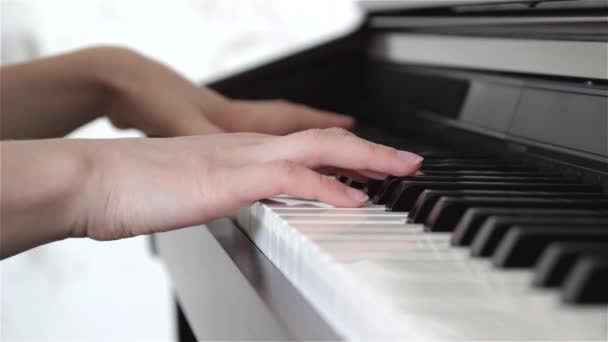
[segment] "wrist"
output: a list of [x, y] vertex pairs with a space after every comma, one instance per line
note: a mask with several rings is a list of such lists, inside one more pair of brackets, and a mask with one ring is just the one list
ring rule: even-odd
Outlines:
[[79, 199], [89, 168], [81, 145], [86, 143], [76, 140], [43, 140], [35, 141], [2, 142], [2, 258], [42, 244], [79, 235], [79, 229], [85, 215], [83, 206]]
[[86, 60], [94, 74], [94, 77], [99, 84], [105, 87], [114, 88], [117, 81], [122, 79], [126, 80], [132, 77], [135, 69], [132, 64], [143, 57], [139, 54], [126, 48], [106, 46], [88, 48], [80, 52], [86, 56]]
[[97, 87], [98, 91], [98, 97], [97, 106], [101, 113], [105, 115], [112, 103], [117, 98], [133, 90], [139, 79], [137, 64], [141, 62], [142, 56], [135, 52], [125, 48], [108, 46], [96, 47], [86, 49], [79, 52], [84, 55], [85, 67], [89, 72], [89, 77]]

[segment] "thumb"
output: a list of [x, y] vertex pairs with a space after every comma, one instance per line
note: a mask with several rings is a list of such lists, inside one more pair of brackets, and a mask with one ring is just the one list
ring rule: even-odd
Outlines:
[[301, 105], [289, 104], [292, 108], [291, 109], [297, 117], [299, 122], [300, 130], [315, 128], [329, 128], [336, 127], [348, 130], [351, 130], [354, 126], [355, 122], [354, 118], [350, 117], [350, 116], [328, 111], [320, 110], [306, 106]]

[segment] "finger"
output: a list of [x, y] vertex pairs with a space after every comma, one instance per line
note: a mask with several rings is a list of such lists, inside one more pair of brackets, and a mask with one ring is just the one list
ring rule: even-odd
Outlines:
[[366, 176], [357, 171], [352, 170], [348, 170], [337, 168], [320, 168], [322, 169], [314, 170], [322, 174], [327, 175], [336, 175], [345, 176], [355, 181], [364, 183], [368, 181], [369, 178]]
[[341, 127], [330, 127], [332, 128], [327, 128], [326, 131], [334, 133], [338, 135], [351, 136], [356, 136], [354, 133], [348, 130]]
[[[331, 167], [322, 168], [316, 171], [323, 173], [334, 173], [346, 176], [356, 181], [362, 182], [366, 182], [370, 179], [379, 180], [383, 180], [389, 175], [385, 174], [371, 171], [367, 170], [348, 170], [339, 168]], [[350, 131], [337, 127], [327, 129], [327, 131], [335, 133], [339, 135], [350, 136], [357, 136]]]
[[[349, 170], [338, 168], [322, 168], [318, 171], [322, 173], [326, 173], [331, 172], [342, 175], [346, 176], [354, 180], [361, 182], [365, 182], [370, 179], [379, 180], [383, 180], [389, 176], [387, 174], [366, 170]], [[326, 130], [337, 134], [349, 136], [357, 136], [351, 132], [344, 129], [335, 127]]]
[[226, 132], [223, 129], [209, 121], [200, 111], [194, 109], [191, 111], [183, 112], [167, 124], [167, 132], [172, 136], [185, 136], [207, 134], [217, 134]]
[[364, 170], [374, 172], [378, 174], [386, 174], [400, 176], [410, 175], [419, 170], [423, 158], [407, 151], [399, 151], [389, 147], [364, 140], [353, 135], [347, 135], [337, 134], [328, 130], [320, 130], [316, 129], [293, 134], [279, 139], [275, 142], [271, 142], [269, 146], [264, 146], [264, 154], [258, 157], [267, 160], [292, 160], [314, 169], [327, 166], [353, 170]]
[[[238, 189], [231, 195], [239, 198], [240, 206], [262, 199], [284, 194], [299, 198], [320, 201], [340, 207], [358, 207], [364, 204], [368, 197], [365, 193], [347, 186], [330, 177], [325, 176], [293, 162], [287, 161], [275, 161], [271, 162], [256, 164], [245, 167], [233, 169], [231, 173], [239, 178]], [[248, 177], [242, 177], [245, 173]]]
[[134, 127], [135, 126], [130, 123], [123, 117], [112, 116], [108, 116], [108, 118], [113, 126], [118, 129], [129, 129]]
[[158, 121], [154, 123], [154, 127], [150, 127], [151, 132], [146, 131], [146, 133], [164, 137], [179, 136], [187, 136], [205, 134], [213, 134], [224, 133], [224, 130], [210, 121], [198, 107], [190, 104], [182, 104], [171, 101], [169, 102], [164, 102], [154, 109], [157, 115], [149, 115], [152, 117], [159, 117]]
[[387, 178], [388, 176], [387, 174], [370, 171], [366, 170], [361, 170], [363, 171], [359, 171], [359, 173], [368, 178], [376, 180], [383, 180]]
[[287, 102], [283, 105], [289, 110], [294, 112], [298, 121], [298, 130], [302, 130], [314, 128], [327, 128], [336, 127], [348, 130], [353, 129], [355, 122], [353, 118], [349, 116], [333, 112], [316, 109], [307, 106], [294, 104]]
[[346, 176], [360, 182], [365, 182], [371, 179], [378, 180], [382, 180], [386, 179], [389, 175], [371, 171], [363, 170], [349, 170], [340, 168], [330, 167], [323, 167], [315, 171], [325, 174], [334, 174]]

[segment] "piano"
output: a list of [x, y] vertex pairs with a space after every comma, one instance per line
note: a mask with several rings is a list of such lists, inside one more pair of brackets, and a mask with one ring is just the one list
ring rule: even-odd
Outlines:
[[364, 183], [338, 175], [339, 180], [368, 192], [371, 201], [361, 208], [334, 208], [322, 203], [281, 196], [261, 201], [239, 211], [238, 216], [154, 236], [155, 250], [167, 268], [174, 287], [179, 340], [608, 340], [608, 7], [604, 0], [446, 1], [367, 1], [360, 4], [366, 15], [359, 26], [341, 36], [212, 83], [212, 87], [231, 97], [251, 99], [285, 99], [356, 116], [356, 134], [374, 141], [418, 153], [425, 157], [420, 174]]

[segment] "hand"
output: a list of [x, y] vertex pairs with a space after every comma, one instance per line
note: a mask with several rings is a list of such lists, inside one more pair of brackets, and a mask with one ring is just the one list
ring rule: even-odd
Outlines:
[[74, 226], [79, 228], [74, 234], [101, 240], [116, 239], [205, 223], [213, 219], [230, 215], [255, 201], [285, 193], [294, 197], [318, 200], [341, 207], [360, 207], [368, 198], [363, 192], [346, 186], [332, 178], [321, 175], [315, 170], [345, 169], [371, 173], [377, 177], [388, 174], [401, 176], [414, 174], [419, 168], [421, 160], [419, 156], [366, 141], [340, 129], [305, 131], [282, 137], [248, 133], [199, 136], [168, 139], [133, 139], [92, 142], [88, 148], [89, 163], [93, 165], [88, 184], [76, 202], [84, 207], [77, 212], [86, 213]]
[[95, 53], [104, 57], [99, 60], [100, 77], [105, 80], [110, 96], [106, 97], [105, 113], [116, 126], [122, 128], [137, 128], [152, 136], [171, 136], [190, 135], [226, 132], [255, 132], [278, 135], [282, 135], [310, 128], [321, 128], [338, 127], [351, 130], [353, 123], [352, 118], [334, 113], [322, 111], [280, 100], [257, 101], [231, 100], [207, 88], [193, 84], [165, 66], [128, 50], [115, 48], [98, 48]]
[[5, 257], [40, 244], [68, 237], [84, 236], [99, 240], [117, 239], [206, 223], [212, 219], [227, 216], [257, 200], [285, 193], [295, 197], [318, 200], [340, 207], [359, 207], [368, 199], [365, 194], [317, 172], [321, 170], [348, 170], [381, 178], [388, 174], [401, 176], [413, 174], [419, 169], [421, 161], [419, 156], [362, 140], [343, 129], [309, 130], [281, 137], [252, 133], [223, 134], [174, 138], [150, 138], [99, 140], [56, 140], [26, 141], [2, 143], [2, 201], [3, 227], [1, 255]]
[[102, 115], [107, 115], [118, 128], [136, 128], [151, 136], [163, 137], [228, 132], [254, 132], [281, 135], [309, 128], [339, 127], [349, 129], [353, 126], [352, 118], [282, 101], [249, 101], [231, 100], [207, 88], [194, 85], [167, 67], [129, 50], [112, 47], [100, 47], [87, 49], [25, 63], [3, 66], [0, 79], [2, 98], [0, 102], [0, 139], [35, 139], [61, 137], [82, 125]]

